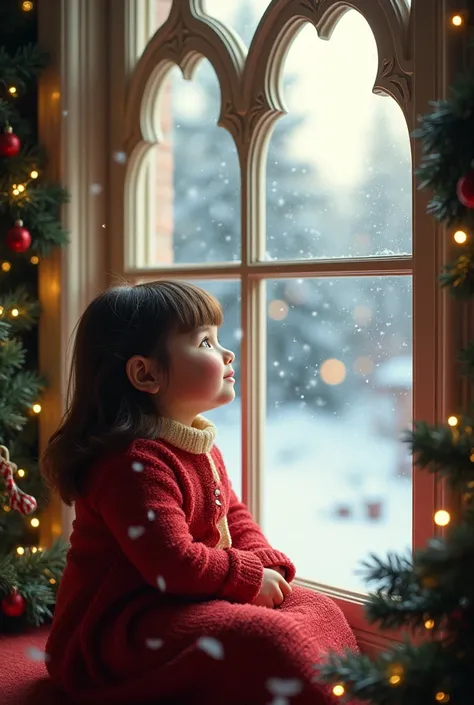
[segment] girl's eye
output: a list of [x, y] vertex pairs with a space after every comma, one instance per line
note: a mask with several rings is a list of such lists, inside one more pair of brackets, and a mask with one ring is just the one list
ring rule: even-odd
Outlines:
[[202, 340], [200, 345], [205, 347], [212, 348], [212, 346], [208, 337], [207, 337]]

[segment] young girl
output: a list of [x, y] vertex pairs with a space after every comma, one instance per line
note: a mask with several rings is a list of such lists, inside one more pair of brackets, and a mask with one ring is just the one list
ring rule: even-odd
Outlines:
[[59, 429], [51, 439], [42, 463], [45, 478], [69, 506], [75, 501], [75, 519], [66, 569], [61, 582], [53, 624], [47, 646], [47, 666], [51, 677], [77, 703], [85, 705], [141, 705], [169, 703], [215, 705], [257, 705], [290, 698], [292, 705], [328, 705], [334, 698], [328, 689], [314, 683], [315, 665], [331, 649], [356, 648], [354, 637], [339, 608], [327, 597], [291, 584], [296, 572], [290, 559], [270, 545], [232, 489], [221, 455], [214, 442], [217, 429], [200, 414], [234, 400], [233, 353], [221, 346], [217, 333], [223, 317], [218, 301], [201, 289], [185, 282], [161, 281], [111, 289], [97, 297], [84, 313], [77, 329], [68, 409]]

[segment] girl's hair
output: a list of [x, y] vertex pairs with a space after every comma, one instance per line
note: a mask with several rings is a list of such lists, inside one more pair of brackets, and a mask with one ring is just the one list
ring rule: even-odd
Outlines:
[[111, 288], [93, 300], [82, 315], [77, 328], [67, 395], [66, 412], [58, 429], [51, 438], [42, 459], [41, 472], [51, 488], [58, 490], [64, 502], [69, 505], [81, 494], [87, 467], [101, 453], [138, 438], [155, 438], [157, 433], [157, 408], [151, 396], [136, 389], [129, 381], [126, 372], [126, 363], [131, 356], [140, 355], [154, 358], [167, 376], [169, 371], [168, 338], [172, 332], [190, 332], [197, 327], [222, 324], [223, 316], [219, 302], [201, 288], [186, 282], [161, 280], [153, 283]]

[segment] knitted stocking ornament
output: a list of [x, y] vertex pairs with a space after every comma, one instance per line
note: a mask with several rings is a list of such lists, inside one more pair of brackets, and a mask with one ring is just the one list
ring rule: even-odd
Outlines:
[[14, 473], [18, 467], [10, 461], [8, 448], [0, 444], [0, 478], [4, 479], [5, 490], [9, 497], [9, 504], [11, 508], [16, 510], [25, 516], [35, 511], [37, 504], [35, 498], [22, 491], [16, 484], [14, 480]]

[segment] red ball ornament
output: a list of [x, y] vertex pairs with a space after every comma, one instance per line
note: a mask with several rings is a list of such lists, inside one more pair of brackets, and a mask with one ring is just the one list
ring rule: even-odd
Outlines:
[[15, 590], [1, 601], [1, 609], [7, 616], [12, 617], [19, 617], [25, 612], [26, 608], [26, 602], [22, 596]]
[[32, 238], [28, 230], [23, 227], [23, 221], [17, 220], [12, 228], [9, 229], [6, 235], [6, 244], [9, 249], [17, 253], [23, 253], [30, 247]]
[[457, 187], [457, 192], [458, 198], [462, 205], [470, 209], [474, 208], [474, 169], [469, 172], [458, 180]]
[[21, 144], [20, 140], [13, 132], [12, 128], [8, 126], [4, 128], [4, 132], [0, 134], [0, 157], [10, 157], [14, 156], [19, 153], [21, 148]]

